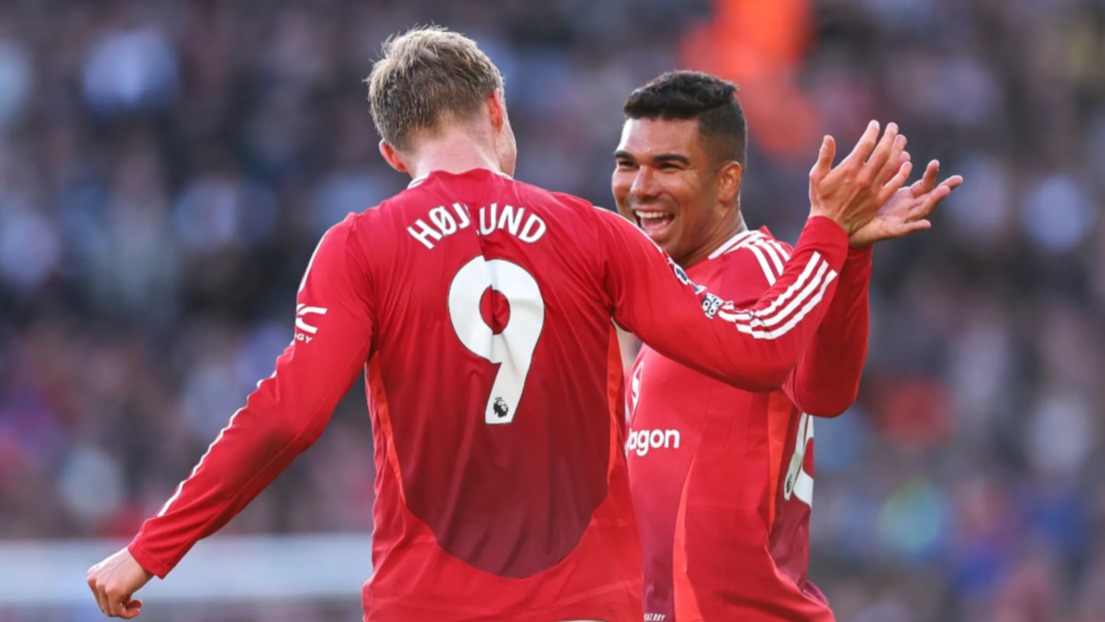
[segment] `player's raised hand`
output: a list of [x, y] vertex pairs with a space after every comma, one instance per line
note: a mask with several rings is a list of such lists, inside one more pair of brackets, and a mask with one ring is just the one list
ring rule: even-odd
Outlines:
[[937, 185], [936, 181], [939, 174], [939, 161], [933, 160], [928, 165], [922, 178], [908, 187], [897, 189], [880, 209], [872, 220], [851, 235], [850, 244], [854, 247], [865, 247], [879, 241], [906, 236], [914, 232], [931, 228], [931, 223], [927, 218], [934, 211], [935, 207], [963, 182], [963, 178], [958, 175], [951, 176]]
[[142, 567], [133, 557], [126, 547], [90, 568], [88, 572], [88, 584], [92, 591], [98, 605], [102, 612], [109, 617], [131, 619], [141, 614], [142, 601], [132, 599], [133, 594], [154, 576]]
[[835, 157], [835, 140], [830, 136], [825, 137], [817, 161], [810, 173], [809, 193], [811, 205], [811, 216], [825, 216], [838, 223], [850, 236], [874, 218], [880, 206], [886, 203], [895, 192], [903, 186], [911, 170], [908, 154], [904, 151], [907, 139], [899, 133], [897, 124], [889, 123], [880, 140], [878, 121], [871, 121], [851, 153], [833, 169], [832, 164]]

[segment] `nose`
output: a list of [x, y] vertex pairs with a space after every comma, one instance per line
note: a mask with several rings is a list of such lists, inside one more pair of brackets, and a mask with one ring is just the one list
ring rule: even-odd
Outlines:
[[658, 196], [659, 192], [659, 186], [656, 182], [655, 176], [649, 167], [642, 166], [637, 170], [632, 182], [630, 189], [630, 194], [632, 199], [639, 202], [645, 202]]

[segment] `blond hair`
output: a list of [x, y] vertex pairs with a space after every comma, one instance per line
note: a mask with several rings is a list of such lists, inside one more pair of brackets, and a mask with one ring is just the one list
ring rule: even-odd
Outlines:
[[472, 39], [438, 26], [415, 27], [384, 42], [382, 58], [376, 62], [367, 80], [373, 120], [382, 138], [399, 151], [407, 149], [414, 134], [424, 132], [432, 134], [438, 130], [443, 119], [450, 116], [464, 120], [476, 113], [484, 99], [503, 86], [502, 76], [497, 68]]

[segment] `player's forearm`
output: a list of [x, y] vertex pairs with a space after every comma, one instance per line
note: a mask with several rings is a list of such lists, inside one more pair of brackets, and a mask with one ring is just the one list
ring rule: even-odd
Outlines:
[[851, 249], [840, 276], [837, 291], [810, 346], [784, 387], [796, 405], [806, 413], [824, 417], [837, 416], [849, 408], [855, 401], [866, 359], [869, 327], [869, 287], [871, 271], [871, 248]]
[[774, 390], [782, 386], [808, 348], [836, 294], [838, 274], [848, 253], [846, 237], [838, 225], [817, 217], [808, 224], [782, 274], [771, 289], [767, 291], [751, 309], [743, 311], [724, 308], [717, 313], [719, 318], [733, 322], [741, 336], [747, 340], [746, 351], [742, 357], [738, 348], [725, 348], [732, 369], [731, 374], [739, 372], [742, 377], [740, 387], [752, 390]]
[[[847, 237], [837, 225], [822, 217], [810, 220], [782, 274], [771, 289], [752, 305], [740, 308], [705, 290], [688, 297], [690, 286], [652, 275], [663, 271], [657, 264], [666, 260], [652, 249], [635, 263], [639, 272], [636, 279], [625, 278], [631, 285], [619, 307], [625, 309], [626, 325], [658, 352], [700, 372], [742, 389], [756, 391], [779, 389], [808, 346], [834, 295], [837, 275], [847, 255]], [[648, 299], [647, 305], [631, 299], [638, 297]]]
[[325, 425], [326, 417], [318, 416], [295, 420], [281, 415], [275, 401], [275, 387], [265, 386], [276, 381], [270, 378], [250, 397], [247, 407], [235, 414], [185, 481], [181, 483], [158, 515], [147, 520], [130, 546], [131, 553], [144, 568], [163, 578], [198, 541], [216, 532], [260, 493], [303, 451], [313, 443]]

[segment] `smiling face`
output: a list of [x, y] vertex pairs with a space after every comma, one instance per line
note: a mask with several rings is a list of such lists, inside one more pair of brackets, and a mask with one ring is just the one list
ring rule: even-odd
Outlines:
[[629, 118], [624, 125], [620, 143], [615, 154], [616, 165], [612, 178], [612, 191], [620, 214], [634, 222], [681, 266], [687, 268], [705, 258], [715, 249], [738, 232], [742, 224], [736, 199], [739, 192], [741, 168], [735, 161], [715, 162], [703, 145], [697, 119]]

